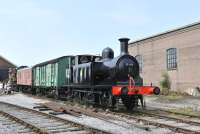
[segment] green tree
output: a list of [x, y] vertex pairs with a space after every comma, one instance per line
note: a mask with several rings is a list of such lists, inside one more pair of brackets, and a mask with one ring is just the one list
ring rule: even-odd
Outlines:
[[160, 86], [161, 86], [163, 91], [167, 93], [168, 93], [171, 87], [171, 83], [170, 78], [168, 74], [168, 72], [167, 74], [166, 72], [162, 74], [162, 80], [160, 82]]

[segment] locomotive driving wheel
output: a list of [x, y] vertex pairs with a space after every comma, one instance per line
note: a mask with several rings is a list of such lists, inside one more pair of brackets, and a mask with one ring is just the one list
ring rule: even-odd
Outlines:
[[115, 98], [112, 94], [108, 92], [104, 92], [101, 97], [101, 105], [105, 107], [113, 108], [114, 107], [116, 103], [116, 99]]
[[133, 108], [138, 106], [138, 98], [134, 96], [122, 96], [122, 101], [125, 106], [127, 109], [128, 110], [133, 110]]
[[116, 98], [112, 95], [110, 93], [108, 100], [108, 107], [113, 108], [115, 107], [116, 103]]

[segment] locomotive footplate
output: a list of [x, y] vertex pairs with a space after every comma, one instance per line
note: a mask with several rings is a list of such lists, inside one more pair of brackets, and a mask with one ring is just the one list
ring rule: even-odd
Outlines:
[[120, 85], [112, 86], [112, 95], [116, 97], [117, 99], [118, 104], [120, 99], [121, 99], [121, 100], [124, 105], [128, 110], [132, 110], [134, 107], [138, 107], [139, 105], [139, 101], [142, 107], [146, 106], [145, 105], [144, 98], [143, 100], [143, 95], [148, 94], [154, 94], [158, 95], [160, 93], [160, 89], [158, 87], [150, 86], [135, 86], [128, 84], [130, 85]]
[[115, 85], [117, 86], [112, 86], [112, 94], [116, 96], [123, 95], [142, 95], [153, 94], [158, 95], [160, 93], [160, 89], [158, 87], [150, 86], [129, 86], [119, 85]]

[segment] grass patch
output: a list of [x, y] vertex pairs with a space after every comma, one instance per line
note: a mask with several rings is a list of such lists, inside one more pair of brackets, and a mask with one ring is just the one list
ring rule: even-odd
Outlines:
[[166, 95], [168, 96], [164, 96], [163, 95], [164, 99], [171, 101], [179, 100], [180, 99], [184, 97], [180, 95]]
[[166, 94], [163, 94], [163, 93], [158, 97], [165, 100], [174, 101], [181, 99], [188, 95], [189, 94], [174, 91], [170, 91]]
[[174, 109], [168, 110], [171, 112], [175, 114], [177, 113], [180, 114], [192, 116], [199, 116], [200, 118], [200, 113], [198, 109], [197, 110], [197, 106], [196, 108], [192, 107], [186, 107], [182, 108]]
[[[179, 92], [171, 91], [166, 94], [162, 94], [158, 96], [157, 95], [158, 99], [158, 100], [167, 101], [167, 102], [172, 101], [180, 100], [180, 99], [184, 98], [185, 94]], [[157, 96], [153, 96], [155, 97]]]

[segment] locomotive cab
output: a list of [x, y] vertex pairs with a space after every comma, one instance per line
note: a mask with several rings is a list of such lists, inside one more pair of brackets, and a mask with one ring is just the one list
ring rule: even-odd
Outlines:
[[91, 55], [79, 55], [75, 56], [75, 65], [73, 67], [73, 83], [79, 85], [91, 85], [92, 81], [93, 81], [92, 79], [93, 73], [92, 68], [93, 64], [95, 61], [99, 61], [102, 57], [101, 56]]

